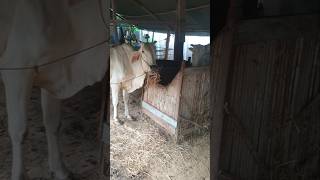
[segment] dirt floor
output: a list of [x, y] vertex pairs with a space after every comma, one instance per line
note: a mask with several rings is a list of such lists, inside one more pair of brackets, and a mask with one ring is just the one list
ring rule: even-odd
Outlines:
[[[95, 85], [95, 86], [86, 88], [68, 100], [63, 101], [62, 125], [60, 133], [61, 143], [64, 160], [68, 169], [74, 173], [75, 179], [84, 180], [97, 180], [98, 160], [99, 150], [96, 136], [98, 124], [97, 115], [100, 105], [100, 100], [98, 95], [99, 91], [99, 86]], [[25, 145], [25, 159], [27, 172], [31, 179], [36, 180], [49, 180], [47, 160], [47, 145], [45, 135], [45, 130], [42, 121], [40, 99], [40, 90], [34, 87], [31, 100], [28, 107], [28, 131], [24, 145]], [[0, 180], [6, 180], [10, 179], [11, 161], [11, 147], [7, 129], [7, 115], [5, 105], [4, 91], [2, 81], [0, 79]]]
[[[208, 135], [177, 145], [148, 117], [141, 112], [140, 104], [141, 102], [141, 91], [137, 91], [129, 95], [130, 103], [129, 101], [130, 114], [134, 117], [135, 121], [126, 121], [124, 125], [120, 125], [119, 123], [112, 120], [112, 105], [110, 106], [111, 114], [111, 153], [110, 157], [111, 161], [111, 179], [119, 179], [123, 180], [130, 179], [173, 180], [210, 180], [209, 173], [210, 170], [209, 165], [209, 137]], [[120, 119], [124, 119], [124, 107], [122, 101], [122, 97], [120, 97], [119, 112]]]

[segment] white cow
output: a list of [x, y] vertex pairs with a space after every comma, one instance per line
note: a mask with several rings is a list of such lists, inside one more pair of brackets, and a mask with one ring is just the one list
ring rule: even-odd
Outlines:
[[191, 44], [192, 48], [189, 48], [190, 51], [192, 51], [192, 66], [205, 66], [210, 64], [210, 44], [204, 46], [199, 44], [195, 45]]
[[[86, 86], [101, 80], [106, 72], [107, 68], [107, 55], [106, 50], [107, 44], [102, 41], [107, 39], [106, 27], [103, 22], [99, 0], [74, 0], [70, 1], [64, 0], [17, 0], [11, 18], [7, 19], [7, 22], [1, 24], [7, 24], [8, 32], [1, 44], [0, 71], [5, 87], [8, 118], [8, 128], [12, 145], [12, 171], [11, 180], [18, 180], [26, 179], [24, 167], [23, 154], [23, 138], [26, 131], [27, 117], [27, 105], [33, 84], [41, 87], [41, 97], [44, 123], [46, 130], [48, 145], [48, 158], [49, 168], [55, 178], [61, 180], [69, 179], [70, 174], [67, 170], [61, 158], [58, 139], [58, 129], [60, 122], [60, 99], [66, 98], [71, 96]], [[39, 66], [56, 59], [86, 48], [99, 43], [99, 45], [89, 50], [54, 64], [33, 69], [7, 70], [10, 68], [18, 68]], [[0, 9], [7, 8], [1, 5]]]
[[122, 90], [125, 109], [125, 115], [127, 119], [132, 119], [129, 114], [128, 105], [128, 94], [142, 87], [147, 73], [151, 70], [151, 66], [156, 64], [156, 56], [154, 43], [142, 43], [140, 48], [138, 51], [134, 51], [128, 44], [124, 44], [114, 47], [110, 49], [110, 85], [112, 93], [112, 101], [114, 109], [114, 113], [113, 118], [118, 121], [118, 113], [117, 109], [118, 101], [119, 91]]

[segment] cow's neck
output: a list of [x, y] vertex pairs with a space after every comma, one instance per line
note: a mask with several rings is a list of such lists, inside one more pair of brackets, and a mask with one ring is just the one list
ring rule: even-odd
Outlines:
[[134, 54], [136, 51], [134, 51], [132, 47], [129, 45], [125, 43], [121, 45], [120, 46], [125, 49], [125, 53], [126, 51], [129, 58], [130, 60], [131, 58]]

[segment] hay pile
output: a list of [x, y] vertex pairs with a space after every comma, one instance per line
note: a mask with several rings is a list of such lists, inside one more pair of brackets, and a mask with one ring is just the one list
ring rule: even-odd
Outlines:
[[147, 170], [151, 163], [155, 161], [161, 166], [165, 166], [174, 158], [178, 156], [182, 157], [188, 152], [189, 148], [186, 146], [167, 147], [169, 142], [167, 137], [161, 133], [159, 129], [151, 124], [146, 122], [138, 122], [143, 124], [144, 129], [139, 129], [139, 127], [132, 127], [132, 125], [127, 122], [122, 126], [112, 120], [111, 125], [111, 137], [110, 158], [112, 166], [117, 163], [118, 168], [123, 168], [127, 172], [121, 172], [126, 174], [130, 177], [135, 177], [139, 176], [144, 177], [149, 176]]
[[[177, 145], [148, 117], [141, 112], [141, 101], [140, 101], [142, 89], [129, 95], [129, 109], [130, 113], [137, 121], [131, 121], [125, 120], [124, 125], [121, 125], [112, 119], [113, 111], [112, 104], [110, 107], [110, 144], [110, 158], [111, 166], [110, 179], [120, 179], [124, 180], [135, 179], [167, 179], [169, 178], [178, 180], [195, 179], [209, 179], [209, 135], [193, 142], [187, 142]], [[118, 107], [120, 119], [124, 118], [124, 108], [123, 101], [120, 100]]]
[[[141, 95], [141, 90], [130, 95], [129, 109], [132, 116], [138, 120], [136, 121], [128, 121], [126, 120], [124, 125], [121, 125], [112, 119], [113, 111], [112, 104], [110, 107], [110, 145], [111, 179], [121, 179], [115, 175], [116, 171], [123, 176], [127, 177], [140, 179], [149, 176], [148, 170], [150, 165], [156, 161], [161, 166], [166, 166], [174, 158], [178, 157], [183, 158], [182, 156], [188, 154], [190, 149], [187, 145], [175, 146], [166, 135], [144, 114], [142, 113], [139, 105], [140, 101], [138, 100]], [[121, 100], [118, 105], [119, 111], [119, 118], [123, 118], [123, 103]]]

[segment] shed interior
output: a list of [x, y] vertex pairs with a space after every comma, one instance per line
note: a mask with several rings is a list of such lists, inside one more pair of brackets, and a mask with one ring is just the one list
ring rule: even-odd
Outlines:
[[[175, 32], [176, 18], [177, 1], [167, 0], [156, 1], [142, 0], [116, 0], [115, 3], [115, 8], [116, 12], [122, 15], [127, 21], [140, 27], [146, 29], [153, 30], [161, 32], [167, 32], [169, 29], [171, 32]], [[209, 35], [210, 27], [210, 0], [186, 0], [186, 8], [185, 25], [184, 29], [187, 34], [198, 34]]]

